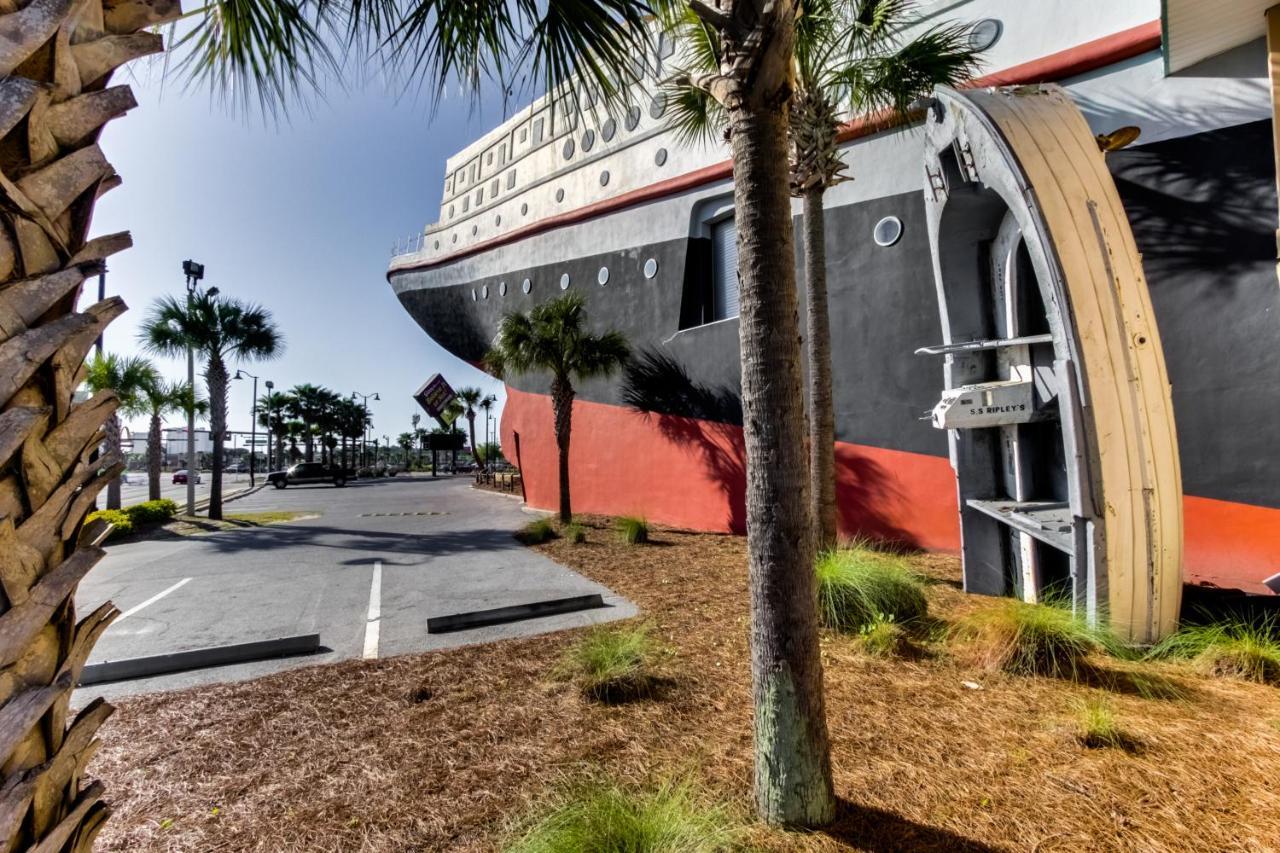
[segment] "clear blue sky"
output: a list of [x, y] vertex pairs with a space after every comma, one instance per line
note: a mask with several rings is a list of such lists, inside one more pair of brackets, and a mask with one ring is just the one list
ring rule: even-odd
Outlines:
[[[242, 366], [283, 389], [309, 381], [342, 393], [379, 391], [381, 402], [370, 401], [377, 434], [392, 437], [410, 428], [410, 415], [421, 410], [410, 396], [432, 373], [441, 372], [454, 386], [479, 385], [501, 396], [501, 385], [446, 352], [428, 338], [401, 307], [384, 278], [392, 243], [436, 220], [447, 157], [504, 118], [497, 107], [473, 108], [464, 97], [446, 98], [433, 115], [426, 100], [402, 96], [377, 83], [327, 95], [326, 101], [277, 121], [231, 113], [202, 90], [186, 91], [181, 80], [163, 78], [161, 64], [140, 62], [115, 81], [131, 83], [140, 106], [107, 126], [100, 144], [125, 182], [100, 200], [91, 234], [131, 230], [135, 247], [108, 260], [107, 293], [122, 295], [131, 308], [106, 331], [106, 350], [126, 354], [139, 352], [136, 331], [154, 297], [185, 292], [180, 263], [188, 257], [206, 264], [206, 284], [270, 308], [287, 342], [284, 354], [272, 361]], [[250, 428], [251, 382], [231, 382], [229, 423], [232, 430]], [[153, 359], [168, 376], [185, 377], [185, 362]], [[97, 289], [94, 278], [85, 284], [87, 298]]]

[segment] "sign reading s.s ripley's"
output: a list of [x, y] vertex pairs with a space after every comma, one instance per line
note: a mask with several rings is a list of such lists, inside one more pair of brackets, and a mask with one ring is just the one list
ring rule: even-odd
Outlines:
[[448, 428], [456, 417], [456, 412], [450, 411], [450, 405], [456, 398], [456, 393], [442, 375], [438, 373], [432, 377], [415, 393], [414, 398], [427, 414], [438, 421], [444, 427]]

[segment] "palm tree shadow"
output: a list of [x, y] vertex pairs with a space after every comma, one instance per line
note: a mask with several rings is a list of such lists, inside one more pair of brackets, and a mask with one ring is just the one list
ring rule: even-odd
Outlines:
[[946, 851], [950, 853], [997, 853], [1000, 849], [958, 834], [946, 829], [915, 822], [896, 813], [840, 798], [837, 803], [837, 816], [834, 822], [818, 832], [856, 849], [882, 853], [893, 851]]

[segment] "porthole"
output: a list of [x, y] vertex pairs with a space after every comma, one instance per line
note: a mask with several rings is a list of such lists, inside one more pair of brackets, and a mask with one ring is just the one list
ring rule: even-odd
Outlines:
[[568, 273], [565, 273], [560, 276], [559, 285], [561, 290], [567, 290], [570, 284], [570, 277]]
[[902, 236], [903, 228], [901, 220], [894, 216], [887, 216], [878, 221], [873, 230], [873, 238], [876, 244], [882, 247], [888, 247], [897, 243]]
[[600, 175], [599, 181], [601, 186], [607, 186], [610, 179], [610, 174], [608, 170], [603, 170]]
[[654, 162], [658, 167], [664, 166], [668, 156], [667, 148], [659, 148], [655, 154]]
[[482, 286], [481, 291], [481, 295], [483, 299], [488, 299], [489, 295], [489, 289], [487, 284]]
[[563, 202], [565, 196], [565, 192], [563, 188], [557, 189], [556, 196], [555, 196], [557, 203]]
[[609, 277], [609, 271], [606, 266], [602, 266], [598, 272], [597, 278], [599, 286], [604, 286], [608, 283]]
[[639, 106], [633, 106], [628, 109], [625, 119], [625, 126], [626, 130], [631, 131], [635, 130], [639, 123], [641, 116], [641, 112]]
[[530, 278], [526, 278], [522, 281], [521, 288], [523, 293], [528, 294], [531, 292], [531, 288], [532, 284]]
[[505, 281], [501, 281], [498, 288], [500, 295], [505, 297], [507, 293], [507, 284]]
[[528, 214], [528, 203], [522, 203], [520, 210], [522, 217]]
[[606, 143], [612, 140], [617, 130], [617, 123], [615, 119], [609, 117], [601, 127], [601, 138]]
[[658, 269], [658, 264], [656, 259], [650, 258], [645, 261], [643, 268], [643, 274], [646, 279], [652, 279], [656, 276]]
[[434, 241], [434, 249], [438, 250], [440, 248], [440, 244], [439, 240], [435, 240], [437, 241]]
[[495, 216], [494, 223], [495, 227], [501, 225], [502, 218], [500, 214]]
[[476, 299], [478, 299], [476, 290], [473, 288], [471, 291], [471, 297], [473, 301], [473, 302], [478, 300]]
[[1002, 33], [1002, 25], [999, 20], [988, 18], [979, 21], [971, 27], [969, 38], [969, 46], [971, 50], [978, 52], [990, 49], [999, 39]]
[[458, 237], [458, 236], [455, 232], [452, 236], [452, 238], [451, 242], [455, 244], [456, 244]]
[[581, 142], [581, 148], [584, 153], [590, 151], [594, 144], [595, 140], [595, 131], [588, 128], [583, 135]]
[[476, 236], [478, 232], [478, 225], [473, 225], [471, 231], [472, 236]]
[[565, 141], [562, 151], [563, 158], [567, 160], [571, 159], [575, 151], [575, 144], [574, 139], [570, 138]]
[[649, 109], [649, 115], [654, 119], [660, 119], [666, 110], [666, 98], [665, 94], [660, 92], [653, 97]]

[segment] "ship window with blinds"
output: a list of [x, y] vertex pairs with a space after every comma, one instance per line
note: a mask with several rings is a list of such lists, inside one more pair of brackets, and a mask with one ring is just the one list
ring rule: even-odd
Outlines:
[[709, 310], [707, 320], [712, 322], [739, 316], [739, 294], [736, 227], [734, 218], [730, 217], [711, 224], [711, 281]]

